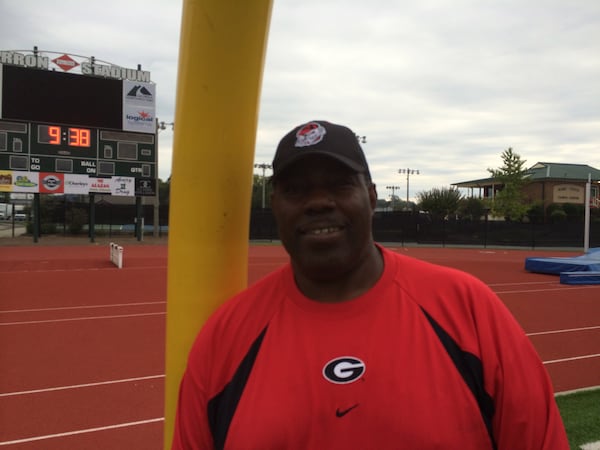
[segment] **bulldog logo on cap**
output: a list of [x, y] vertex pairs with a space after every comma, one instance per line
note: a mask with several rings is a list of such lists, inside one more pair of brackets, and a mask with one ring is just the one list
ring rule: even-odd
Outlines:
[[303, 126], [296, 132], [296, 138], [295, 147], [305, 147], [309, 146], [314, 145], [322, 141], [326, 133], [326, 129], [320, 124], [316, 122], [310, 122]]

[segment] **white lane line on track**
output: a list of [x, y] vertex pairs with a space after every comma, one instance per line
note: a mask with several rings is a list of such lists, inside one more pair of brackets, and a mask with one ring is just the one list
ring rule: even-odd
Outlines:
[[585, 359], [589, 359], [596, 358], [600, 357], [600, 353], [598, 354], [582, 355], [582, 356], [567, 358], [552, 360], [543, 362], [545, 365], [558, 363], [567, 362]]
[[[165, 310], [160, 312], [149, 313], [129, 314], [102, 316], [80, 317], [61, 319], [53, 319], [33, 321], [8, 322], [0, 323], [0, 326], [16, 325], [35, 324], [73, 321], [105, 319], [124, 318], [149, 316], [162, 315], [166, 314]], [[0, 313], [18, 312], [49, 311], [76, 309], [129, 306], [163, 304], [167, 302], [148, 302], [146, 303], [132, 303], [116, 305], [85, 306], [77, 307], [54, 308], [11, 311], [0, 311]], [[575, 328], [543, 331], [526, 333], [527, 336], [534, 336], [547, 335], [586, 331], [600, 329], [600, 325], [594, 326]]]
[[127, 383], [139, 381], [144, 381], [166, 377], [163, 373], [162, 375], [155, 375], [131, 378], [114, 380], [99, 382], [81, 384], [39, 389], [34, 390], [10, 392], [6, 393], [0, 393], [0, 398], [3, 397], [17, 396], [31, 394], [50, 392], [64, 390], [76, 389], [90, 387], [123, 383]]
[[497, 294], [515, 294], [535, 292], [560, 291], [572, 290], [591, 289], [598, 289], [600, 285], [587, 285], [568, 287], [562, 287], [565, 285], [557, 285], [553, 288], [543, 289], [534, 289], [520, 290], [498, 291], [493, 291]]
[[37, 312], [50, 311], [72, 310], [81, 309], [104, 308], [118, 307], [141, 306], [159, 304], [166, 304], [166, 301], [157, 301], [155, 302], [143, 302], [133, 303], [111, 304], [97, 305], [75, 306], [64, 307], [42, 308], [27, 309], [17, 310], [6, 310], [4, 311], [0, 310], [0, 314], [13, 313]]
[[[0, 393], [0, 398], [5, 397], [51, 392], [65, 390], [77, 389], [91, 387], [115, 384], [126, 383], [151, 380], [156, 379], [165, 378], [165, 374], [160, 374], [156, 375], [153, 375], [138, 377], [113, 380], [79, 384], [37, 389], [34, 390], [18, 391], [4, 393]], [[600, 356], [600, 354], [592, 354], [590, 355], [585, 355], [576, 357], [553, 360], [542, 362], [545, 364], [551, 364], [559, 362], [566, 362], [574, 360], [593, 358]], [[590, 327], [595, 329], [600, 327]]]
[[600, 329], [600, 326], [591, 326], [587, 327], [584, 327], [568, 329], [553, 330], [540, 332], [536, 332], [526, 333], [527, 336], [531, 336], [546, 335], [563, 333], [576, 332]]
[[530, 285], [543, 284], [552, 285], [556, 285], [556, 283], [555, 282], [546, 280], [546, 281], [523, 282], [515, 282], [493, 283], [486, 283], [487, 285], [491, 287], [504, 286], [511, 286]]
[[138, 314], [116, 315], [106, 316], [84, 317], [61, 319], [30, 321], [12, 322], [0, 323], [0, 326], [18, 325], [50, 323], [76, 321], [91, 320], [113, 319], [118, 318], [124, 318], [141, 317], [148, 316], [165, 315], [167, 312], [156, 312], [154, 313], [142, 313]]
[[122, 428], [142, 425], [164, 421], [163, 417], [157, 418], [116, 424], [100, 427], [91, 428], [60, 433], [54, 434], [27, 438], [9, 441], [0, 442], [0, 446], [4, 446], [49, 439], [72, 436], [75, 435]]
[[[48, 272], [46, 273], [63, 272], [76, 272], [93, 271], [116, 270], [116, 267], [112, 266], [113, 267], [91, 268], [74, 268], [54, 269], [16, 270], [8, 270], [0, 271], [0, 274], [13, 274], [20, 273], [18, 274], [29, 273], [41, 273]], [[127, 267], [124, 265], [121, 271], [128, 270], [137, 270], [160, 269], [167, 269], [167, 265], [161, 266], [151, 266], [131, 267]]]
[[597, 386], [591, 386], [562, 391], [556, 392], [555, 393], [555, 397], [557, 397], [578, 393], [593, 391], [599, 389], [600, 389], [600, 385], [595, 385]]

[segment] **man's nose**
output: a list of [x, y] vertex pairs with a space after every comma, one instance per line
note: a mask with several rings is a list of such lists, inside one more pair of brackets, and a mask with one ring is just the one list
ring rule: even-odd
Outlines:
[[335, 205], [335, 201], [331, 191], [325, 187], [315, 186], [308, 190], [305, 203], [305, 208], [310, 211], [314, 211], [333, 208]]

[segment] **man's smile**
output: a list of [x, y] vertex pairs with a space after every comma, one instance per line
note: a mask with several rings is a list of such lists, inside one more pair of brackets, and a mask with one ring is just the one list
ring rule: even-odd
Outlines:
[[325, 234], [329, 234], [341, 231], [343, 227], [335, 226], [330, 226], [332, 227], [327, 227], [312, 229], [306, 231], [305, 234], [316, 235]]

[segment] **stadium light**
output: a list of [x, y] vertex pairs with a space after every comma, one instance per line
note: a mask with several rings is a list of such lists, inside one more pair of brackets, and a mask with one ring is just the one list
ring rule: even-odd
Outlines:
[[409, 209], [409, 181], [410, 175], [419, 175], [420, 173], [418, 169], [412, 169], [406, 168], [408, 169], [400, 169], [399, 168], [398, 173], [402, 174], [406, 173], [406, 182], [407, 186], [406, 189], [406, 193], [407, 203], [406, 208]]
[[170, 122], [166, 123], [167, 122], [161, 121], [159, 122], [157, 118], [157, 131], [167, 130], [167, 125], [170, 126], [171, 126], [171, 130], [174, 130], [174, 122]]
[[400, 190], [400, 186], [397, 186], [394, 185], [390, 186], [386, 186], [386, 189], [391, 190], [392, 192], [391, 196], [392, 200], [392, 211], [394, 210], [395, 196], [395, 191], [398, 190], [398, 191]]
[[264, 211], [266, 203], [265, 198], [265, 185], [266, 187], [265, 171], [268, 169], [272, 169], [272, 165], [265, 163], [258, 163], [253, 165], [256, 168], [262, 169], [262, 208]]

